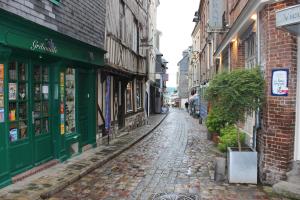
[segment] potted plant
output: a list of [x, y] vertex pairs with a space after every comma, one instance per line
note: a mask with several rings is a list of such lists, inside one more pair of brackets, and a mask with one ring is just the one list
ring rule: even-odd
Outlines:
[[257, 183], [257, 152], [250, 147], [242, 148], [240, 137], [241, 138], [240, 130], [237, 124], [245, 121], [246, 112], [247, 113], [255, 111], [260, 108], [263, 102], [264, 92], [264, 80], [262, 77], [258, 68], [254, 69], [235, 70], [229, 73], [223, 73], [214, 77], [206, 91], [206, 98], [210, 101], [212, 105], [217, 107], [221, 115], [226, 115], [226, 119], [234, 124], [236, 131], [238, 147], [228, 147], [228, 155], [227, 159], [228, 163], [228, 177], [230, 183]]

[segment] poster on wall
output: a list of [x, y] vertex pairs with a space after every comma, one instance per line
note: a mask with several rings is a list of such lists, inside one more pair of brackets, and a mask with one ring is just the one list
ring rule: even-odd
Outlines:
[[4, 122], [4, 108], [0, 108], [0, 123]]
[[4, 95], [0, 93], [0, 108], [4, 108]]
[[9, 83], [9, 100], [16, 100], [17, 87], [16, 83]]
[[0, 80], [4, 80], [4, 65], [2, 64], [0, 64]]
[[272, 70], [272, 81], [271, 92], [272, 96], [288, 96], [288, 76], [289, 72], [288, 69], [274, 69], [276, 70]]

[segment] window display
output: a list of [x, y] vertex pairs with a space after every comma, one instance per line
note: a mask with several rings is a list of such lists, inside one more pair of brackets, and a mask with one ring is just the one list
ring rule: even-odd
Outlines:
[[142, 87], [143, 89], [142, 81], [137, 81], [136, 84], [136, 104], [138, 109], [142, 107]]
[[45, 134], [49, 133], [49, 123], [48, 125], [49, 119], [49, 111], [48, 107], [49, 103], [49, 69], [47, 66], [35, 65], [34, 68], [34, 82], [33, 86], [34, 98], [33, 112], [34, 122], [34, 129], [35, 135]]
[[71, 68], [67, 68], [66, 71], [66, 77], [65, 86], [66, 94], [65, 99], [66, 105], [65, 103], [66, 125], [66, 133], [70, 133], [75, 132], [75, 69]]
[[127, 84], [126, 91], [126, 111], [129, 112], [133, 110], [132, 101], [132, 82], [130, 82]]
[[9, 102], [8, 103], [8, 110], [9, 132], [9, 138], [11, 142], [14, 142], [28, 137], [27, 126], [28, 128], [28, 99], [27, 94], [28, 88], [27, 65], [23, 63], [11, 62], [9, 65], [9, 70], [8, 97]]

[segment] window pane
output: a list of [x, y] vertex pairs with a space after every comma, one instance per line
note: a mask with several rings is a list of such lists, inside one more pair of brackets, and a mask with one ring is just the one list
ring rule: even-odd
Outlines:
[[66, 93], [66, 103], [65, 107], [66, 119], [66, 133], [70, 133], [75, 132], [75, 69], [71, 68], [67, 68], [66, 73], [66, 83], [65, 87]]
[[9, 129], [9, 138], [11, 142], [17, 141], [19, 139], [18, 132], [17, 123], [11, 123]]
[[34, 69], [34, 79], [36, 82], [40, 82], [41, 81], [41, 77], [40, 66], [35, 66]]
[[34, 106], [34, 118], [38, 118], [41, 117], [41, 102], [36, 102]]
[[26, 89], [27, 84], [25, 83], [20, 83], [19, 86], [18, 92], [19, 96], [19, 100], [23, 101], [24, 100], [27, 98]]
[[43, 133], [48, 133], [49, 131], [49, 122], [48, 118], [44, 118], [43, 121]]
[[35, 84], [34, 89], [34, 99], [36, 100], [40, 100], [41, 98], [41, 85], [39, 84]]
[[9, 79], [12, 80], [17, 80], [17, 63], [16, 62], [12, 62], [11, 64], [10, 62], [9, 69]]
[[9, 121], [15, 121], [16, 119], [16, 107], [17, 109], [16, 104], [15, 102], [10, 102], [9, 105]]
[[20, 135], [19, 134], [20, 139], [23, 139], [27, 137], [27, 121], [20, 121], [19, 126], [19, 133]]
[[36, 119], [34, 123], [35, 135], [37, 135], [41, 134], [41, 120], [40, 119]]
[[128, 111], [132, 111], [133, 107], [132, 109], [132, 82], [130, 82], [127, 84], [126, 93], [126, 110]]
[[25, 102], [21, 102], [23, 103], [19, 103], [19, 118], [20, 120], [24, 120], [27, 119], [27, 103]]
[[26, 65], [24, 63], [20, 63], [22, 64], [19, 64], [19, 70], [18, 68], [19, 76], [19, 81], [26, 81]]

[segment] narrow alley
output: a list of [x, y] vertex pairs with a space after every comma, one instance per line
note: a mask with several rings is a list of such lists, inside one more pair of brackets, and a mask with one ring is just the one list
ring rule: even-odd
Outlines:
[[[237, 185], [224, 183], [218, 184], [213, 181], [214, 176], [213, 163], [216, 156], [212, 142], [206, 140], [206, 129], [201, 125], [199, 125], [197, 120], [188, 115], [184, 110], [172, 109], [168, 116], [161, 125], [142, 141], [115, 159], [94, 171], [50, 198], [52, 200], [64, 199], [69, 200], [78, 199], [114, 199], [118, 200], [123, 199], [138, 199], [142, 200], [155, 199], [176, 199], [182, 194], [187, 194], [187, 197], [180, 199], [241, 199], [245, 200], [250, 199], [280, 199], [269, 197], [259, 186], [253, 185]], [[175, 198], [174, 194], [179, 195]]]

